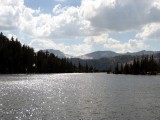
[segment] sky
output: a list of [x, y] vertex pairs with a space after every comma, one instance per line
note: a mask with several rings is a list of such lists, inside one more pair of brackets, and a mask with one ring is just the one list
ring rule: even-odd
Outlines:
[[122, 53], [127, 52], [133, 52], [143, 50], [149, 50], [160, 51], [160, 0], [0, 0], [0, 31], [10, 39], [12, 35], [15, 39], [16, 37], [22, 43], [34, 48], [36, 52], [41, 49], [55, 49], [74, 56], [78, 56], [95, 51], [108, 51], [108, 50]]

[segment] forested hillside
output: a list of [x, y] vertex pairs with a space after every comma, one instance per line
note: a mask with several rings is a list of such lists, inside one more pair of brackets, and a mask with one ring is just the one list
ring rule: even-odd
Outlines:
[[79, 72], [93, 72], [94, 70], [93, 68], [88, 66], [87, 64], [84, 66], [83, 67], [80, 63], [78, 64], [80, 65], [76, 66], [71, 62], [65, 58], [63, 59], [61, 59], [57, 57], [53, 54], [49, 54], [46, 50], [45, 54], [43, 51], [34, 52], [34, 49], [26, 45], [22, 45], [18, 40], [19, 39], [15, 39], [12, 37], [10, 41], [6, 36], [4, 36], [1, 32], [0, 35], [0, 73], [60, 73]]
[[154, 59], [153, 55], [149, 56], [145, 56], [134, 58], [133, 62], [131, 63], [119, 64], [118, 62], [117, 64], [114, 71], [115, 74], [153, 74], [151, 75], [155, 74], [160, 73], [160, 60], [158, 60]]

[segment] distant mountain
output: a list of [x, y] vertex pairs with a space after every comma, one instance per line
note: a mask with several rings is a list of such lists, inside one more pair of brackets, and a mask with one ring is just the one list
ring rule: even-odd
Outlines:
[[76, 57], [82, 59], [96, 59], [107, 58], [114, 57], [120, 55], [119, 53], [116, 53], [112, 51], [97, 51], [95, 52], [94, 52], [80, 56]]
[[115, 68], [115, 65], [116, 67], [117, 63], [122, 64], [133, 62], [134, 57], [137, 56], [142, 57], [140, 56], [147, 55], [154, 55], [154, 57], [158, 62], [160, 59], [160, 51], [148, 51], [144, 50], [137, 52], [129, 53], [131, 52], [123, 53], [118, 53], [111, 51], [98, 51], [83, 55], [76, 57], [76, 58], [70, 55], [65, 54], [59, 50], [47, 49], [42, 51], [44, 52], [49, 51], [47, 52], [52, 53], [56, 56], [60, 58], [71, 58], [70, 61], [77, 66], [78, 66], [79, 62], [83, 65], [85, 66], [87, 63], [89, 67], [90, 66], [91, 66], [97, 69], [97, 70], [104, 71]]
[[113, 69], [117, 63], [123, 63], [121, 64], [132, 61], [134, 58], [133, 56], [129, 55], [121, 55], [119, 56], [112, 57], [108, 58], [94, 59], [86, 59], [74, 58], [70, 59], [72, 63], [78, 66], [79, 62], [83, 65], [89, 64], [87, 65], [90, 66], [91, 66], [97, 69], [97, 70], [104, 71], [111, 69]]
[[123, 53], [118, 53], [111, 51], [98, 51], [94, 52], [79, 56], [77, 58], [85, 60], [83, 59], [97, 59], [106, 58], [110, 58], [123, 55], [139, 56], [144, 55], [150, 55], [155, 54], [160, 52], [160, 51], [150, 51], [142, 50], [142, 51], [130, 53], [131, 52]]
[[53, 54], [59, 58], [72, 58], [73, 56], [66, 54], [65, 54], [59, 50], [50, 49], [41, 50], [44, 52], [48, 51], [48, 52]]
[[130, 53], [130, 52], [125, 53], [125, 55], [139, 56], [144, 55], [150, 55], [158, 53], [160, 51], [150, 51], [142, 50], [142, 51]]
[[[72, 63], [78, 66], [79, 62], [83, 65], [89, 64], [87, 65], [90, 66], [91, 66], [97, 69], [97, 70], [104, 71], [115, 68], [115, 66], [118, 64], [116, 63], [121, 64], [129, 63], [133, 62], [133, 61], [136, 55], [137, 56], [140, 58], [142, 57], [140, 56], [147, 55], [153, 55], [155, 60], [158, 62], [160, 61], [160, 52], [156, 51], [147, 51], [143, 50], [143, 51], [132, 53], [118, 54], [117, 52], [117, 56], [115, 53], [113, 56], [114, 57], [105, 57], [103, 56], [102, 58], [98, 59], [93, 59], [94, 58], [93, 57], [97, 58], [97, 57], [93, 56], [88, 56], [90, 57], [90, 59], [74, 58], [71, 59]], [[85, 58], [89, 57], [87, 56], [88, 54], [87, 54], [86, 55], [87, 57]], [[89, 55], [93, 55], [91, 54], [89, 54]], [[93, 58], [91, 60], [91, 57]], [[96, 53], [95, 51], [94, 53]]]

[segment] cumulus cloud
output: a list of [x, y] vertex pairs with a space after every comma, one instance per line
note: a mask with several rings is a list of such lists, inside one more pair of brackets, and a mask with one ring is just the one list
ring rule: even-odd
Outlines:
[[84, 43], [94, 46], [95, 45], [100, 45], [101, 47], [101, 48], [110, 50], [114, 50], [118, 52], [132, 52], [137, 50], [141, 50], [147, 48], [147, 47], [144, 42], [143, 40], [131, 39], [130, 39], [126, 42], [122, 42], [118, 40], [114, 39], [107, 34], [102, 34], [98, 36], [91, 36], [84, 39]]
[[133, 52], [139, 50], [145, 49], [149, 47], [148, 46], [144, 44], [145, 43], [141, 40], [131, 39], [127, 41], [129, 42], [119, 42], [121, 41], [114, 42], [115, 41], [114, 38], [112, 43], [112, 40], [110, 43], [104, 44], [104, 48], [105, 47], [109, 49], [114, 49], [115, 51], [124, 53], [125, 52]]
[[[138, 49], [144, 49], [145, 47], [144, 41], [136, 39], [160, 39], [160, 0], [82, 0], [80, 7], [67, 6], [69, 7], [64, 7], [60, 4], [54, 6], [52, 12], [53, 13], [44, 13], [40, 10], [36, 10], [29, 8], [24, 5], [24, 0], [0, 0], [0, 31], [10, 31], [9, 33], [13, 33], [11, 31], [17, 31], [14, 33], [18, 33], [19, 31], [27, 36], [32, 39], [29, 45], [37, 49], [44, 49], [48, 48], [59, 49], [66, 53], [75, 55], [76, 52], [78, 55], [82, 53], [86, 53], [91, 51], [94, 49], [93, 46], [99, 45], [107, 49], [107, 48], [114, 49], [120, 51], [132, 51]], [[134, 39], [129, 39], [128, 42], [124, 42], [114, 39], [110, 37], [110, 33], [115, 32], [115, 35], [117, 32], [134, 31], [138, 32]], [[78, 41], [77, 44], [66, 45], [65, 43], [55, 43], [54, 40], [63, 39], [74, 39], [77, 38], [81, 38], [81, 45]], [[75, 53], [71, 52], [74, 50]]]
[[[61, 5], [56, 5], [53, 9], [53, 13], [54, 11], [56, 15], [42, 13], [40, 10], [34, 10], [25, 6], [23, 0], [17, 0], [17, 2], [10, 0], [5, 0], [7, 1], [0, 0], [1, 4], [0, 5], [2, 9], [0, 9], [0, 28], [2, 31], [7, 30], [5, 31], [10, 31], [9, 33], [13, 30], [18, 32], [19, 31], [27, 36], [32, 39], [29, 45], [37, 50], [42, 49], [52, 48], [53, 49], [59, 49], [65, 52], [65, 53], [77, 55], [90, 51], [91, 47], [90, 45], [82, 43], [83, 44], [64, 45], [66, 44], [55, 44], [54, 39], [64, 38], [62, 39], [74, 38], [78, 36], [82, 37], [89, 34], [89, 26], [90, 28], [89, 22], [80, 16], [80, 11], [78, 7], [68, 7], [62, 8]], [[12, 35], [10, 34], [9, 34], [9, 38]], [[75, 50], [74, 52], [73, 54], [73, 49]]]
[[58, 14], [62, 13], [64, 9], [63, 9], [61, 4], [56, 4], [58, 5], [55, 5], [53, 9], [53, 13]]
[[29, 44], [29, 46], [33, 47], [33, 49], [34, 47], [36, 51], [44, 49], [51, 49], [60, 50], [65, 53], [71, 55], [76, 56], [83, 55], [81, 54], [91, 52], [92, 48], [92, 46], [84, 43], [80, 44], [76, 45], [78, 44], [68, 45], [66, 45], [62, 43], [56, 43], [52, 41], [54, 40], [46, 39], [48, 40], [44, 39], [33, 39]]
[[153, 39], [157, 40], [160, 39], [160, 23], [152, 23], [150, 24], [149, 24], [145, 26], [142, 28], [142, 32], [141, 32], [136, 35], [138, 38], [149, 39]]
[[35, 13], [35, 11], [31, 11], [29, 8], [28, 10], [26, 9], [23, 14], [20, 18], [20, 23], [19, 27], [20, 31], [22, 31], [24, 33], [34, 37], [41, 37], [45, 36], [44, 37], [49, 35], [50, 33], [50, 22], [51, 16], [46, 14], [41, 14], [37, 16], [33, 16], [33, 13]]
[[50, 38], [65, 38], [65, 39], [69, 38], [73, 38], [79, 36], [84, 36], [90, 34], [90, 28], [91, 28], [88, 21], [87, 21], [83, 18], [80, 15], [80, 11], [78, 7], [68, 7], [62, 8], [60, 4], [58, 5], [56, 5], [53, 9], [53, 13], [57, 15], [45, 14], [40, 12], [36, 10], [33, 10], [29, 8], [25, 8], [22, 12], [19, 21], [20, 26], [19, 27], [20, 30], [27, 34], [35, 37]]
[[[55, 34], [59, 37], [70, 37], [83, 36], [88, 34], [89, 28], [89, 23], [80, 16], [79, 8], [75, 7], [69, 7], [65, 9], [66, 10], [61, 11], [61, 13], [56, 16], [53, 16], [53, 22], [56, 24], [52, 24], [53, 28], [52, 26], [53, 29], [51, 29], [52, 33], [55, 33], [52, 35], [56, 35]], [[59, 11], [58, 9], [57, 11]]]
[[93, 44], [106, 45], [111, 45], [119, 43], [118, 44], [121, 42], [112, 38], [107, 34], [105, 33], [106, 34], [102, 34], [94, 36], [90, 36], [85, 38], [84, 41], [86, 44]]
[[159, 15], [160, 10], [156, 7], [155, 2], [154, 0], [82, 0], [81, 12], [84, 17], [91, 22], [92, 25], [96, 28], [114, 31], [125, 31], [137, 29], [141, 27], [147, 23], [160, 21], [160, 13]]
[[40, 50], [43, 49], [41, 50], [46, 49], [50, 49], [54, 48], [57, 49], [57, 47], [55, 43], [53, 41], [44, 39], [34, 39], [29, 43], [29, 47], [30, 46], [34, 48], [35, 48], [36, 51]]
[[0, 8], [0, 30], [9, 30], [16, 29], [18, 26], [18, 21], [20, 13], [20, 11], [23, 5], [23, 0], [14, 0], [16, 1], [10, 0], [0, 0], [0, 4], [1, 2], [0, 6], [1, 10]]
[[41, 13], [40, 11], [31, 9], [32, 8], [27, 8], [24, 4], [24, 0], [15, 0], [17, 1], [9, 0], [0, 0], [1, 4], [0, 5], [1, 8], [0, 13], [0, 29], [18, 29], [29, 35], [39, 37], [43, 36], [48, 37], [63, 37], [63, 38], [67, 37], [88, 36], [97, 34], [102, 31], [103, 32], [107, 30], [110, 31], [117, 31], [119, 32], [132, 30], [136, 29], [140, 29], [142, 27], [147, 24], [156, 22], [160, 22], [160, 0], [82, 0], [80, 7], [72, 7], [74, 6], [67, 7], [63, 7], [59, 4], [53, 7], [53, 11], [54, 15]]

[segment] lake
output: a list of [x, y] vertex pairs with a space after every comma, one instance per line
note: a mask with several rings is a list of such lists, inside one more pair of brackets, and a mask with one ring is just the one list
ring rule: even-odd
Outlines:
[[74, 74], [34, 74], [22, 75], [24, 74], [16, 75], [0, 75], [0, 120], [27, 120], [29, 119], [34, 120], [160, 120], [160, 76], [146, 76], [120, 75], [116, 75], [101, 73], [84, 74], [76, 73]]

